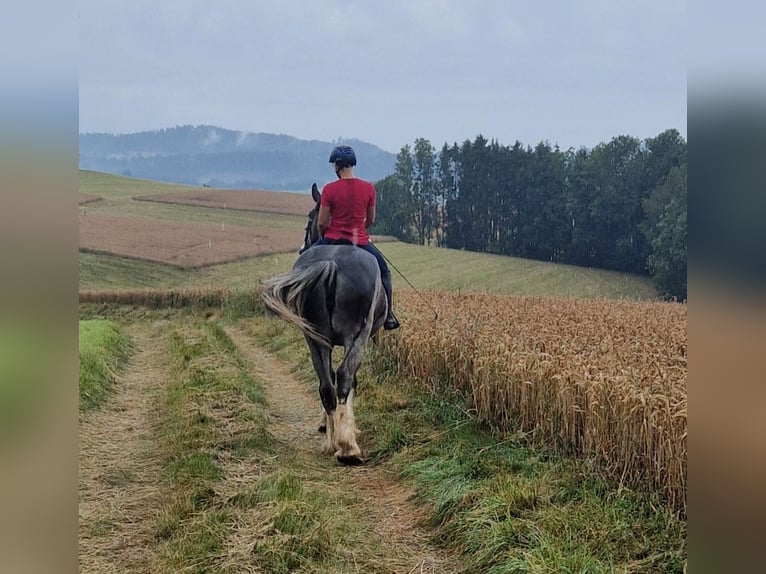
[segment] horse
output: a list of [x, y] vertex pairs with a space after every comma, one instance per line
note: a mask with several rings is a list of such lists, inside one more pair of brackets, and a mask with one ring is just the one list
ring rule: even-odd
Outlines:
[[[354, 394], [358, 383], [357, 374], [368, 341], [381, 329], [387, 314], [387, 304], [378, 264], [374, 256], [362, 249], [351, 245], [311, 245], [320, 238], [317, 222], [321, 194], [315, 182], [311, 191], [316, 206], [309, 212], [303, 245], [291, 270], [266, 281], [262, 299], [266, 307], [274, 314], [297, 327], [303, 332], [319, 382], [319, 392], [323, 410], [319, 430], [325, 433], [323, 452], [335, 455], [338, 462], [348, 465], [363, 464], [362, 454], [356, 440], [357, 432], [353, 409]], [[344, 347], [344, 357], [337, 370], [333, 372], [332, 353], [335, 346]]]

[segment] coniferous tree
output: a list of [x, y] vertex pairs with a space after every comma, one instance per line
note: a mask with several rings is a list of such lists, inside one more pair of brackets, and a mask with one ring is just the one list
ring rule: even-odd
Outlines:
[[590, 153], [583, 147], [574, 152], [570, 152], [567, 163], [567, 200], [566, 204], [567, 220], [571, 220], [569, 253], [568, 262], [580, 266], [595, 266], [598, 254], [598, 243], [597, 228], [591, 210], [591, 205], [596, 194], [596, 169]]
[[457, 143], [450, 147], [445, 143], [439, 154], [436, 174], [437, 182], [437, 195], [435, 235], [436, 245], [442, 247], [446, 246], [450, 223], [448, 211], [448, 206], [457, 197], [459, 177], [458, 173], [459, 161]]
[[526, 255], [535, 259], [557, 261], [561, 260], [571, 239], [571, 232], [567, 222], [564, 154], [557, 148], [553, 148], [546, 142], [540, 142], [532, 153], [527, 172], [529, 185], [527, 195], [530, 202], [528, 206], [529, 212], [527, 218], [529, 222]]
[[415, 220], [418, 237], [418, 243], [422, 245], [430, 244], [436, 221], [437, 186], [435, 156], [435, 151], [429, 140], [420, 138], [415, 141], [412, 160], [414, 171], [412, 194], [415, 209]]

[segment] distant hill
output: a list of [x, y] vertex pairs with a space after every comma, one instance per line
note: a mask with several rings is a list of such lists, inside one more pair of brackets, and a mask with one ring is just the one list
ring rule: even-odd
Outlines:
[[[328, 164], [329, 153], [335, 143], [315, 140], [302, 140], [291, 136], [230, 130], [212, 126], [187, 126], [127, 134], [86, 133], [79, 135], [79, 167], [83, 169], [167, 182], [235, 189], [309, 190], [312, 182], [325, 182], [334, 177]], [[360, 162], [355, 172], [359, 176], [375, 182], [394, 172], [395, 155], [372, 144], [353, 139], [342, 141], [355, 148]]]

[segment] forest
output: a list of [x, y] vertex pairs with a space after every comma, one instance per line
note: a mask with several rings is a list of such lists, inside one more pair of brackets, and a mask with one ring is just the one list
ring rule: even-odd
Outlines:
[[392, 235], [403, 241], [426, 245], [535, 259], [651, 276], [662, 298], [686, 301], [687, 294], [687, 143], [676, 129], [667, 129], [655, 137], [643, 140], [623, 134], [595, 147], [563, 150], [544, 141], [533, 147], [516, 142], [510, 146], [477, 135], [475, 139], [436, 148], [424, 137], [402, 147], [396, 158], [394, 173], [375, 183], [377, 192], [377, 214], [374, 233]]

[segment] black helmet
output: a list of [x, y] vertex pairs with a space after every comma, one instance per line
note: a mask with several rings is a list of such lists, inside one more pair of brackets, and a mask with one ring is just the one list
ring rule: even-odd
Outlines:
[[336, 146], [332, 151], [328, 162], [338, 164], [341, 168], [346, 167], [355, 166], [357, 162], [354, 150], [349, 146], [342, 145], [340, 146]]

